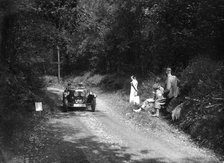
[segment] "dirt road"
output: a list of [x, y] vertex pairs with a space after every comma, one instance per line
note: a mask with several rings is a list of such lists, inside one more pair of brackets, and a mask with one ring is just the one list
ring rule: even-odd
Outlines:
[[[164, 162], [179, 162], [177, 163], [186, 162], [218, 162], [212, 153], [200, 149], [191, 143], [178, 138], [170, 133], [170, 135], [164, 136], [157, 133], [156, 132], [146, 128], [140, 128], [124, 118], [113, 109], [113, 104], [106, 102], [111, 99], [105, 99], [108, 97], [98, 95], [97, 100], [97, 107], [96, 112], [84, 111], [74, 111], [65, 113], [59, 112], [52, 118], [49, 121], [46, 125], [49, 132], [49, 136], [45, 143], [44, 157], [41, 158], [40, 162], [71, 163], [126, 163], [130, 162], [139, 163]], [[53, 93], [60, 94], [60, 90], [52, 89], [48, 89]]]

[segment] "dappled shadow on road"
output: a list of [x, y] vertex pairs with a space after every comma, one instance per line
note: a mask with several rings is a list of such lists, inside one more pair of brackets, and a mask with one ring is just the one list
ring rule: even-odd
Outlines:
[[[39, 135], [38, 139], [34, 140], [33, 148], [27, 152], [26, 158], [31, 162], [49, 163], [53, 162], [58, 163], [86, 163], [90, 162], [97, 163], [105, 163], [109, 162], [114, 163], [152, 163], [173, 162], [171, 157], [170, 159], [161, 157], [153, 158], [147, 158], [154, 151], [146, 150], [140, 150], [137, 154], [130, 152], [129, 148], [125, 146], [121, 146], [107, 142], [99, 140], [96, 136], [90, 135], [83, 133], [83, 131], [68, 124], [63, 123], [64, 120], [79, 117], [86, 117], [94, 115], [94, 117], [107, 116], [101, 111], [92, 112], [88, 111], [76, 110], [64, 113], [60, 112], [52, 116], [55, 122], [46, 125]], [[187, 162], [191, 163], [198, 162], [207, 162], [202, 160], [202, 158], [183, 158], [180, 160], [175, 161], [178, 162]], [[50, 92], [49, 95], [58, 103], [59, 100], [57, 92]], [[146, 157], [145, 159], [144, 154]]]
[[[29, 160], [29, 162], [52, 163], [52, 162], [59, 163], [87, 163], [91, 162], [96, 163], [108, 163], [106, 162], [115, 163], [126, 163], [130, 162], [135, 163], [153, 163], [172, 162], [164, 158], [159, 158], [139, 159], [135, 160], [136, 156], [138, 157], [138, 154], [135, 154], [128, 152], [128, 147], [121, 146], [114, 144], [107, 143], [90, 134], [87, 134], [79, 129], [75, 128], [68, 124], [60, 121], [61, 116], [62, 116], [66, 119], [63, 115], [59, 115], [59, 119], [55, 118], [53, 123], [46, 124], [39, 133], [38, 138], [33, 140], [33, 146], [26, 155], [26, 160]], [[151, 151], [147, 150], [139, 151], [139, 155], [150, 154]], [[186, 159], [182, 162], [197, 162], [193, 160], [199, 160], [201, 159]], [[69, 118], [73, 116], [70, 114], [65, 115]]]
[[99, 111], [93, 112], [86, 110], [88, 111], [84, 110], [72, 110], [74, 111], [62, 112], [61, 112], [52, 116], [54, 118], [61, 119], [75, 117], [87, 117], [91, 116], [98, 117], [106, 117], [106, 116], [103, 112]]
[[[90, 162], [99, 163], [104, 163], [108, 162], [115, 163], [121, 163], [134, 162], [138, 163], [143, 162], [163, 162], [163, 158], [148, 159], [146, 160], [131, 161], [133, 157], [137, 154], [132, 154], [127, 152], [128, 147], [121, 147], [114, 144], [106, 143], [99, 140], [94, 136], [87, 135], [78, 129], [73, 128], [67, 124], [60, 123], [59, 121], [55, 123], [51, 123], [44, 127], [44, 130], [41, 130], [38, 141], [33, 141], [32, 148], [26, 156], [26, 160], [29, 160], [29, 162], [34, 162], [49, 163], [53, 162], [62, 163], [86, 163]], [[141, 151], [147, 153], [151, 151], [149, 151]]]

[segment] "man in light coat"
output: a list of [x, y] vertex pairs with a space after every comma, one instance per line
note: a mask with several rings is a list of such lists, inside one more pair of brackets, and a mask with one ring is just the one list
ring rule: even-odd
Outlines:
[[172, 72], [171, 68], [167, 68], [166, 70], [166, 74], [167, 76], [165, 90], [164, 95], [166, 98], [166, 103], [165, 105], [167, 109], [165, 109], [169, 112], [173, 111], [169, 109], [172, 109], [168, 107], [170, 106], [169, 105], [172, 100], [173, 102], [173, 98], [174, 100], [179, 94], [179, 90], [178, 85], [179, 79], [170, 72]]

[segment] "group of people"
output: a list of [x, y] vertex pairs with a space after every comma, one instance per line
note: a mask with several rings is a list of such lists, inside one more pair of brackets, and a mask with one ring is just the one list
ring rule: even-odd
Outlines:
[[[154, 114], [153, 112], [152, 116], [159, 117], [161, 108], [163, 108], [167, 111], [169, 112], [172, 111], [168, 109], [171, 109], [168, 107], [171, 101], [176, 98], [179, 94], [178, 82], [179, 82], [178, 78], [170, 73], [172, 72], [171, 68], [166, 68], [166, 79], [164, 89], [161, 85], [161, 78], [157, 77], [153, 86], [153, 97], [146, 99], [138, 109], [134, 109], [133, 111], [135, 112], [139, 112], [143, 110], [149, 109], [154, 110]], [[138, 93], [138, 82], [135, 76], [131, 76], [131, 83], [130, 98], [129, 102], [134, 104], [136, 105], [140, 105], [140, 99]]]

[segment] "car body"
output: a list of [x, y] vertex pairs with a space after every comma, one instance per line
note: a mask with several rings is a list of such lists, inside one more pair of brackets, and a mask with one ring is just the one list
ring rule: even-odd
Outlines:
[[89, 90], [84, 87], [69, 87], [68, 89], [67, 87], [63, 93], [63, 107], [64, 111], [66, 111], [70, 108], [83, 108], [87, 109], [90, 105], [92, 111], [94, 112], [96, 107], [96, 94]]

